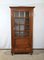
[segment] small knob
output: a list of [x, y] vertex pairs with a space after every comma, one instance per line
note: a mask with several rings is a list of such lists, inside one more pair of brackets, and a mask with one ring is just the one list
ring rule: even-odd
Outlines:
[[15, 30], [15, 28], [12, 29]]

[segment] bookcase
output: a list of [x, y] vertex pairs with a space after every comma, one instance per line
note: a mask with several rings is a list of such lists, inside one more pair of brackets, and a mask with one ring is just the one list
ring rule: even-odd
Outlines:
[[10, 7], [11, 13], [11, 51], [12, 55], [15, 54], [24, 54], [28, 53], [32, 54], [33, 50], [33, 11], [34, 7], [29, 7], [23, 6], [20, 6], [16, 7]]

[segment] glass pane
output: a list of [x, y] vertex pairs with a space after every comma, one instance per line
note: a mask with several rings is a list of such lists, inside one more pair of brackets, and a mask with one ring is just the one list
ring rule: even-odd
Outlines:
[[24, 32], [20, 32], [20, 36], [23, 37], [24, 37]]
[[24, 24], [25, 23], [25, 19], [23, 18], [20, 19], [20, 24]]
[[19, 36], [19, 32], [15, 32], [15, 35], [16, 37]]
[[15, 25], [15, 30], [19, 30], [19, 25]]
[[24, 25], [20, 25], [20, 30], [24, 30]]
[[26, 18], [25, 20], [25, 24], [29, 24], [29, 18]]
[[29, 12], [25, 12], [25, 16], [28, 17], [29, 17]]
[[19, 12], [15, 12], [14, 16], [15, 14], [15, 17], [19, 17]]
[[20, 12], [20, 17], [24, 17], [24, 12]]
[[15, 18], [15, 24], [19, 24], [19, 19]]
[[26, 25], [25, 28], [25, 30], [29, 30], [29, 25]]
[[29, 31], [26, 31], [25, 34], [25, 36], [29, 36]]

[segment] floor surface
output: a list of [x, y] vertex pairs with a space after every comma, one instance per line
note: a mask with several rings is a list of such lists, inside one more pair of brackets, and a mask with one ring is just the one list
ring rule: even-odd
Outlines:
[[14, 54], [12, 57], [11, 52], [10, 50], [0, 50], [0, 60], [44, 60], [44, 50], [34, 50], [32, 55], [28, 54]]

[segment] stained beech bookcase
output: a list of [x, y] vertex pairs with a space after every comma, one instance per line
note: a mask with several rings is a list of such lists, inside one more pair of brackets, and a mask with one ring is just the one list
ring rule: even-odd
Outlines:
[[11, 13], [11, 51], [12, 55], [15, 54], [24, 54], [28, 53], [32, 54], [33, 50], [32, 51], [33, 47], [33, 11], [34, 7], [29, 7], [23, 6], [20, 6], [16, 7], [10, 7]]

